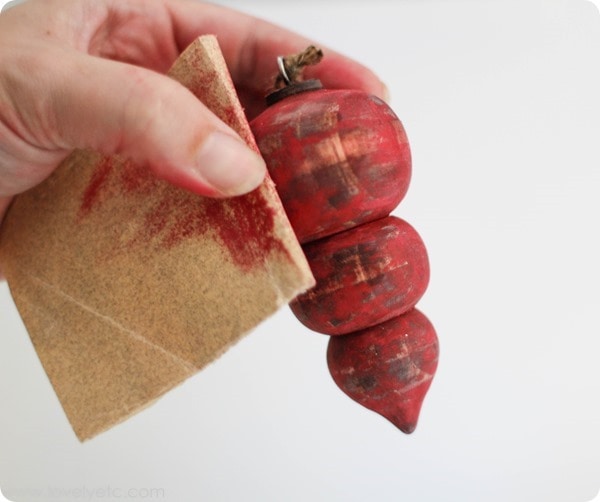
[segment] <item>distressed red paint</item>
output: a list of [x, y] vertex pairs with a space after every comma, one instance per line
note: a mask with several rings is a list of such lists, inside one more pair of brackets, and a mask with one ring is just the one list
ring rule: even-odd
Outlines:
[[388, 105], [378, 98], [357, 90], [334, 90], [324, 89], [303, 92], [284, 99], [274, 104], [250, 123], [259, 147], [291, 223], [300, 242], [307, 243], [388, 215], [400, 202], [407, 191], [411, 176], [411, 155], [407, 137], [401, 122]]
[[250, 123], [258, 145], [316, 280], [316, 286], [289, 303], [292, 311], [301, 322], [312, 330], [329, 335], [328, 362], [331, 375], [339, 387], [354, 400], [384, 416], [405, 433], [415, 430], [422, 402], [436, 370], [438, 353], [437, 337], [431, 323], [414, 307], [425, 291], [429, 280], [429, 264], [425, 247], [419, 235], [407, 222], [388, 215], [400, 203], [408, 188], [412, 170], [410, 149], [403, 126], [392, 110], [381, 100], [357, 90], [323, 90], [300, 92], [275, 103]]
[[283, 244], [274, 234], [276, 221], [275, 209], [269, 204], [260, 188], [246, 195], [224, 200], [201, 197], [172, 187], [157, 179], [143, 166], [107, 158], [98, 163], [83, 194], [80, 207], [80, 217], [85, 217], [100, 206], [107, 195], [130, 198], [132, 212], [140, 210], [142, 223], [134, 234], [126, 242], [114, 243], [120, 248], [112, 251], [125, 250], [139, 246], [154, 246], [160, 249], [170, 249], [185, 240], [211, 235], [221, 243], [231, 259], [238, 267], [246, 271], [263, 264], [272, 252], [288, 253]]
[[327, 361], [331, 375], [339, 388], [355, 401], [385, 417], [405, 433], [412, 433], [416, 428], [423, 401], [432, 382], [438, 365], [439, 345], [434, 327], [424, 314], [414, 309], [384, 323], [341, 337], [331, 337], [328, 344]]
[[315, 287], [298, 297], [290, 303], [291, 310], [301, 322], [314, 331], [330, 335], [344, 335], [377, 324], [404, 313], [414, 307], [427, 288], [429, 277], [429, 264], [424, 244], [416, 230], [405, 221], [393, 216], [389, 216], [353, 228], [302, 246], [317, 283]]

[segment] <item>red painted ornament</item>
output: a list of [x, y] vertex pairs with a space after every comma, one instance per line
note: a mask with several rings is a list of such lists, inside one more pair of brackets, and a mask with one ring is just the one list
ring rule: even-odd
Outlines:
[[297, 318], [312, 330], [330, 335], [327, 359], [331, 375], [339, 387], [354, 400], [386, 417], [404, 432], [411, 433], [415, 428], [422, 402], [437, 368], [438, 348], [436, 335], [430, 321], [414, 307], [425, 291], [429, 280], [429, 264], [426, 249], [415, 229], [406, 222], [389, 214], [400, 202], [407, 191], [411, 175], [411, 155], [404, 128], [395, 113], [380, 99], [357, 90], [324, 90], [318, 80], [298, 81], [297, 77], [304, 65], [317, 63], [323, 55], [317, 48], [311, 47], [299, 54], [278, 59], [280, 74], [276, 83], [285, 85], [267, 97], [268, 108], [250, 124], [286, 212], [305, 253], [317, 283], [311, 290], [295, 299], [290, 306]]

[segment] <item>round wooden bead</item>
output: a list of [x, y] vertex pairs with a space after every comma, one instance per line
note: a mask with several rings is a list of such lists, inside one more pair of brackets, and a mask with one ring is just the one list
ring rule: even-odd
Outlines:
[[388, 105], [377, 97], [355, 90], [332, 90], [322, 89], [303, 92], [286, 98], [270, 106], [250, 124], [258, 145], [294, 230], [301, 243], [309, 242], [388, 215], [400, 202], [408, 189], [411, 173], [411, 156], [408, 141], [401, 122]]
[[302, 246], [316, 281], [316, 286], [290, 303], [291, 310], [301, 322], [314, 331], [331, 335], [347, 334], [385, 321], [411, 309], [425, 292], [429, 279], [429, 265], [426, 249], [418, 233], [405, 221], [393, 216], [389, 216]]

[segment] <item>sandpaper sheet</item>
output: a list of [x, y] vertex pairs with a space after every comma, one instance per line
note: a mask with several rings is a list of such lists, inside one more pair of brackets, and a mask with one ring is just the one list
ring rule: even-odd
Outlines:
[[[86, 440], [128, 418], [207, 365], [268, 316], [315, 283], [270, 178], [251, 194], [222, 201], [198, 196], [156, 179], [146, 168], [117, 157], [106, 157], [90, 151], [76, 151], [42, 184], [16, 198], [8, 212], [0, 236], [0, 260], [12, 294], [39, 357], [78, 439]], [[218, 45], [214, 36], [203, 36], [192, 44], [178, 59], [169, 74], [183, 84], [255, 149], [255, 144]]]

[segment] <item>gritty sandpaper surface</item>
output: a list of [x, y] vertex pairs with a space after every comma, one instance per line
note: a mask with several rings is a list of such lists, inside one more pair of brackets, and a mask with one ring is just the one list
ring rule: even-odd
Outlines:
[[[79, 440], [88, 439], [122, 421], [207, 365], [274, 311], [313, 285], [314, 280], [270, 179], [251, 194], [223, 201], [200, 197], [155, 179], [146, 168], [117, 157], [107, 158], [91, 151], [75, 151], [44, 183], [17, 198], [9, 210], [0, 235], [0, 258], [13, 296], [38, 355]], [[195, 42], [179, 57], [169, 75], [182, 83], [256, 150], [256, 146], [215, 37], [203, 36]]]

